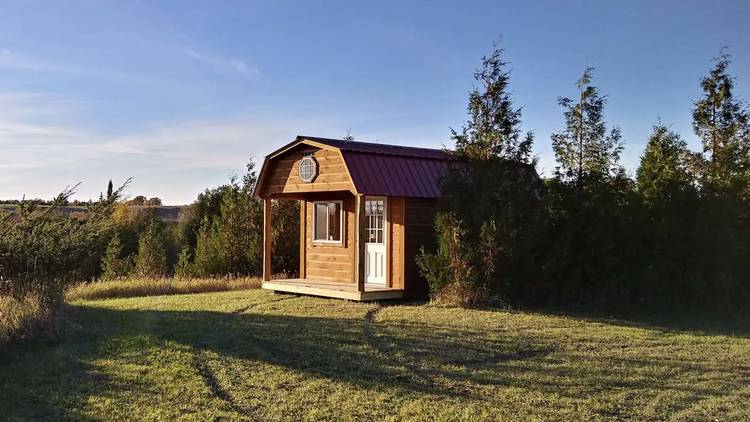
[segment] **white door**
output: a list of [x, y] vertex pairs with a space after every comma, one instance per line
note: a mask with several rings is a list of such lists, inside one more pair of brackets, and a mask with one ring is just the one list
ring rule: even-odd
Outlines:
[[385, 228], [386, 214], [386, 202], [385, 198], [367, 198], [365, 202], [365, 281], [369, 284], [376, 284], [385, 285], [387, 268], [386, 265], [386, 232]]

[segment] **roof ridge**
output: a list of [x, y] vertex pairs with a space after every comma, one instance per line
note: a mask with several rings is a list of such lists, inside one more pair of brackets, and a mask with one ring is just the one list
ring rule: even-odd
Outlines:
[[352, 140], [352, 141], [340, 139], [316, 137], [312, 136], [299, 135], [296, 140], [308, 140], [325, 144], [333, 147], [352, 152], [387, 155], [398, 155], [409, 156], [426, 159], [445, 159], [450, 157], [450, 151], [443, 149], [409, 146], [381, 143]]

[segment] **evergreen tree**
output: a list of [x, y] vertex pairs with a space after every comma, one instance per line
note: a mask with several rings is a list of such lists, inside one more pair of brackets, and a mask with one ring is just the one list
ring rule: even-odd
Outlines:
[[218, 232], [213, 223], [206, 222], [199, 231], [197, 238], [192, 273], [197, 276], [207, 277], [223, 275], [227, 275], [229, 272], [225, 250]]
[[708, 75], [701, 80], [701, 87], [704, 93], [701, 99], [694, 103], [693, 118], [693, 127], [696, 134], [701, 140], [706, 157], [703, 163], [702, 171], [704, 187], [711, 191], [731, 186], [739, 182], [746, 184], [750, 163], [750, 129], [748, 112], [742, 101], [733, 97], [734, 79], [727, 71], [732, 59], [727, 53], [714, 59], [715, 66]]
[[107, 191], [107, 195], [106, 197], [108, 200], [112, 198], [113, 194], [113, 183], [111, 179], [110, 179], [108, 183]]
[[236, 179], [231, 179], [230, 188], [225, 191], [220, 208], [220, 216], [215, 221], [215, 227], [224, 250], [227, 272], [234, 275], [260, 273], [262, 266], [262, 262], [254, 252], [262, 249], [262, 230], [257, 229], [262, 225], [262, 215], [260, 201], [249, 199], [248, 185], [239, 185]]
[[695, 244], [701, 247], [695, 258], [700, 264], [702, 283], [695, 288], [696, 296], [704, 298], [701, 304], [710, 309], [725, 308], [739, 308], [750, 296], [746, 274], [750, 271], [750, 245], [747, 241], [750, 235], [750, 128], [748, 111], [743, 101], [734, 97], [734, 78], [727, 73], [731, 61], [729, 55], [723, 54], [714, 59], [714, 68], [700, 81], [704, 96], [694, 103], [693, 118], [693, 130], [701, 138], [704, 153], [700, 163], [701, 187], [702, 199], [698, 208]]
[[107, 245], [101, 264], [101, 278], [104, 280], [112, 280], [125, 277], [131, 273], [133, 265], [130, 257], [123, 256], [123, 245], [121, 240], [119, 234], [115, 234]]
[[183, 279], [187, 279], [191, 278], [195, 275], [195, 271], [191, 258], [190, 248], [186, 246], [181, 249], [181, 250], [178, 256], [174, 271], [175, 278]]
[[529, 132], [522, 138], [520, 129], [522, 109], [513, 107], [508, 87], [510, 79], [510, 71], [506, 70], [508, 63], [502, 59], [503, 50], [494, 45], [491, 54], [482, 58], [482, 67], [474, 73], [474, 80], [480, 84], [469, 93], [468, 111], [470, 118], [460, 133], [452, 129], [452, 137], [455, 143], [456, 153], [468, 159], [488, 159], [492, 157], [527, 163], [532, 161], [533, 134]]
[[509, 91], [509, 73], [506, 69], [507, 64], [502, 58], [502, 50], [495, 45], [491, 54], [482, 58], [482, 67], [473, 74], [479, 86], [469, 93], [469, 119], [460, 132], [451, 130], [458, 159], [443, 180], [441, 207], [435, 219], [438, 247], [436, 252], [429, 252], [424, 248], [418, 260], [421, 272], [430, 283], [432, 293], [460, 304], [473, 304], [486, 299], [491, 295], [506, 299], [512, 295], [511, 291], [528, 275], [527, 269], [533, 266], [533, 254], [530, 247], [534, 236], [533, 221], [538, 213], [540, 182], [535, 170], [532, 154], [533, 137], [531, 133], [521, 136], [521, 109], [513, 106]]
[[[272, 208], [273, 217], [272, 221], [273, 241], [272, 246], [273, 250], [272, 261], [272, 267], [275, 274], [285, 274], [290, 277], [297, 276], [299, 269], [300, 209], [298, 201], [290, 200], [273, 201]], [[257, 257], [262, 271], [262, 243], [259, 247]], [[257, 228], [262, 231], [262, 224]], [[259, 225], [263, 220], [258, 220]]]
[[608, 132], [604, 118], [604, 108], [606, 104], [606, 97], [599, 95], [597, 88], [591, 84], [594, 69], [588, 66], [576, 84], [580, 94], [576, 100], [566, 97], [559, 98], [558, 102], [565, 110], [564, 114], [566, 127], [563, 131], [553, 133], [551, 137], [554, 152], [559, 165], [558, 170], [558, 175], [564, 178], [579, 181], [588, 176], [596, 178], [614, 174], [620, 169], [618, 165], [621, 151], [623, 147], [619, 128], [615, 127]]
[[631, 212], [637, 205], [637, 198], [634, 194], [634, 185], [618, 164], [623, 146], [619, 129], [615, 127], [608, 131], [604, 115], [606, 100], [592, 84], [593, 68], [588, 67], [576, 83], [579, 93], [576, 99], [562, 97], [557, 102], [564, 108], [565, 129], [552, 134], [551, 139], [558, 165], [555, 176], [548, 184], [546, 202], [548, 221], [542, 245], [556, 245], [552, 248], [539, 248], [543, 255], [543, 274], [547, 284], [537, 290], [546, 292], [548, 300], [562, 304], [584, 304], [588, 305], [610, 303], [630, 294], [633, 263], [637, 261], [637, 242], [633, 236], [633, 216]]
[[637, 170], [637, 188], [643, 202], [640, 212], [642, 217], [634, 228], [640, 246], [639, 265], [644, 268], [644, 275], [633, 279], [634, 296], [640, 304], [657, 308], [672, 308], [680, 303], [684, 304], [691, 291], [694, 291], [700, 272], [696, 260], [698, 253], [694, 231], [698, 201], [694, 172], [697, 157], [688, 150], [686, 142], [677, 134], [659, 122], [653, 129]]
[[147, 277], [156, 278], [164, 276], [167, 271], [167, 243], [162, 223], [155, 219], [148, 227], [146, 231], [142, 233], [139, 239], [135, 268], [137, 274], [142, 277]]
[[649, 203], [668, 201], [680, 193], [693, 188], [694, 178], [692, 170], [696, 157], [688, 150], [686, 142], [677, 134], [659, 122], [653, 129], [636, 173], [636, 178], [638, 190]]

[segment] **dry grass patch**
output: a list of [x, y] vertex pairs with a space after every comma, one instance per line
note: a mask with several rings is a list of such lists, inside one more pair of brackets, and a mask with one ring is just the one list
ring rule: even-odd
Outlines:
[[138, 278], [108, 281], [100, 281], [80, 284], [68, 290], [66, 294], [66, 301], [88, 300], [166, 295], [213, 292], [242, 290], [260, 287], [261, 281], [257, 278], [244, 277], [246, 278], [177, 279], [173, 278], [152, 279], [144, 278]]
[[33, 337], [38, 331], [47, 329], [52, 327], [53, 323], [52, 312], [37, 295], [29, 295], [21, 299], [8, 296], [0, 296], [0, 348], [16, 341]]

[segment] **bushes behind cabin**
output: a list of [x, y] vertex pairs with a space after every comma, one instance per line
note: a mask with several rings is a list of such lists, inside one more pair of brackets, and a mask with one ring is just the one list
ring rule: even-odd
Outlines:
[[521, 108], [514, 108], [508, 91], [509, 75], [500, 49], [495, 48], [475, 74], [479, 87], [469, 94], [469, 120], [461, 131], [452, 131], [459, 163], [445, 177], [441, 207], [435, 221], [438, 249], [422, 251], [417, 260], [422, 275], [429, 281], [433, 298], [467, 306], [500, 300], [507, 304], [585, 308], [604, 310], [702, 311], [750, 315], [750, 190], [750, 115], [744, 102], [733, 97], [733, 77], [728, 74], [729, 56], [717, 57], [709, 74], [701, 80], [702, 95], [693, 105], [693, 130], [703, 143], [703, 151], [691, 151], [681, 136], [659, 120], [653, 127], [634, 179], [619, 164], [624, 145], [620, 129], [605, 122], [606, 98], [593, 83], [594, 68], [587, 68], [575, 85], [575, 95], [559, 98], [564, 127], [550, 135], [557, 166], [535, 195], [537, 183], [501, 168], [535, 168], [531, 152], [534, 135], [521, 136]]

